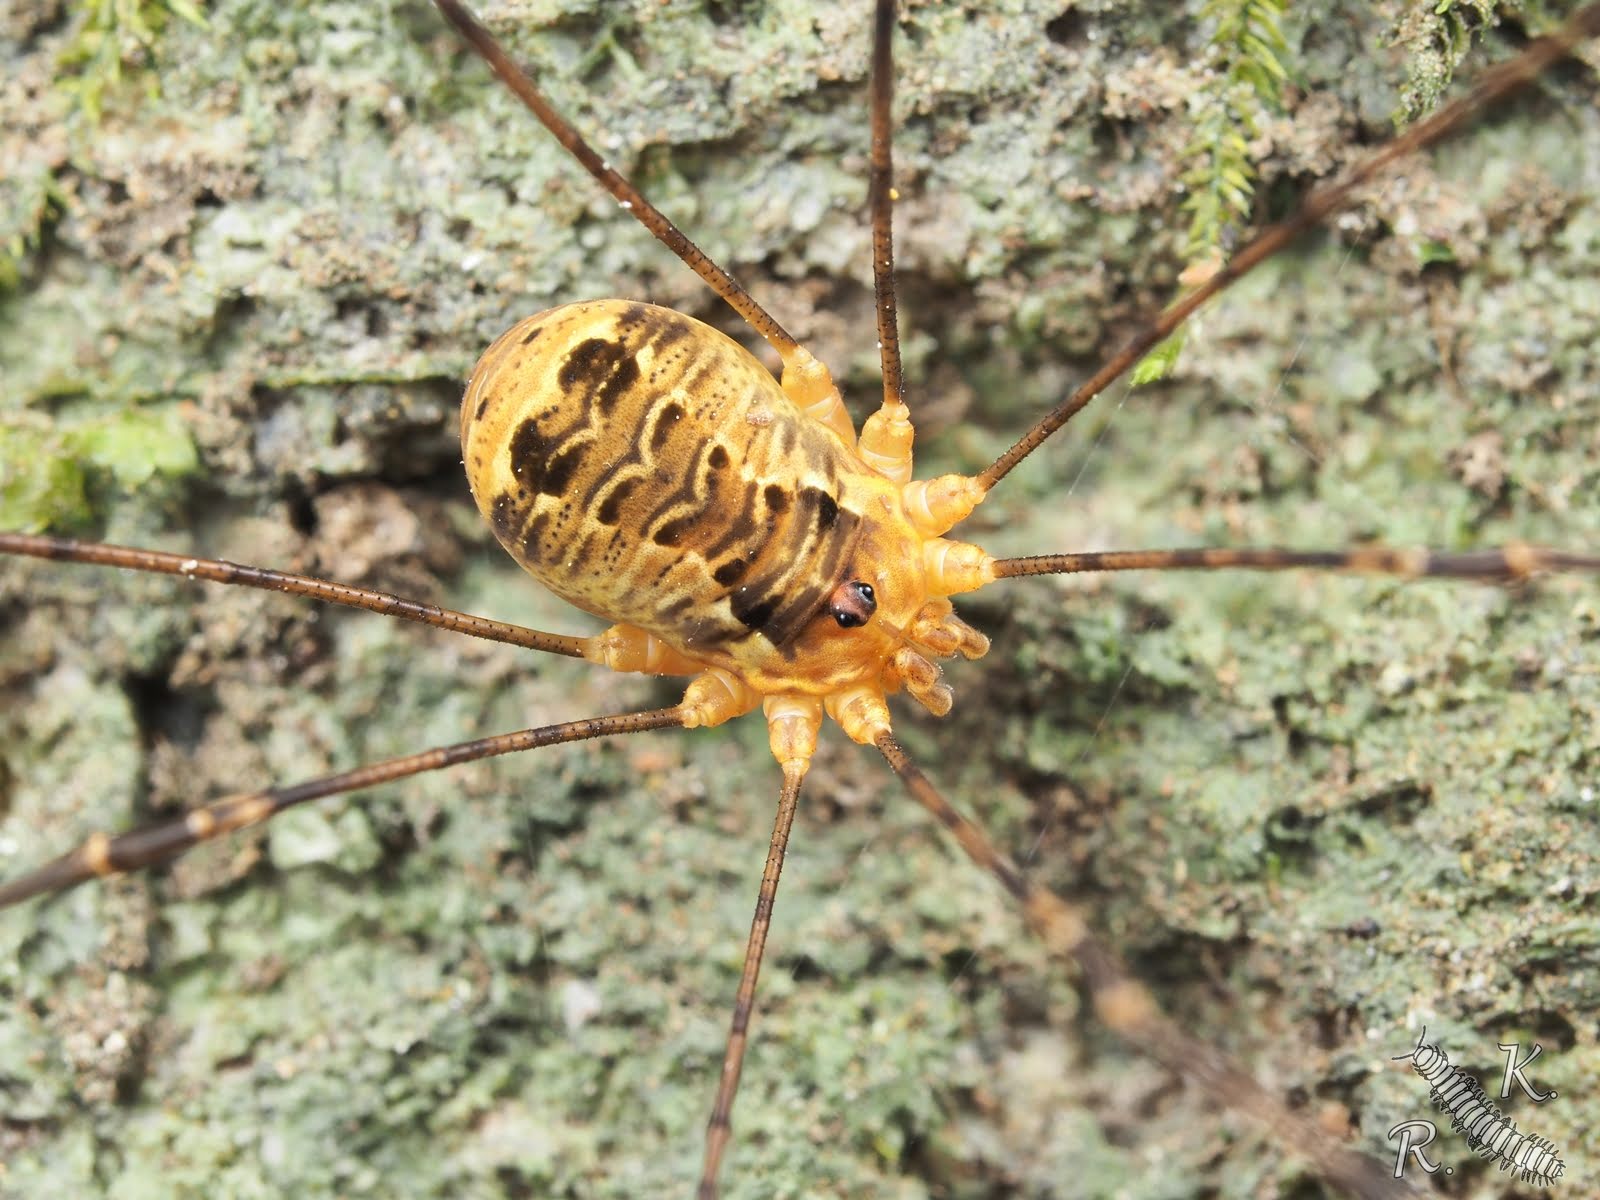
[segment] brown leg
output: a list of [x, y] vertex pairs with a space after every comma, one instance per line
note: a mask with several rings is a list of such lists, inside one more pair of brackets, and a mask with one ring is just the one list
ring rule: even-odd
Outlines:
[[1292, 1147], [1309, 1158], [1322, 1178], [1364, 1200], [1388, 1200], [1417, 1194], [1410, 1184], [1393, 1178], [1387, 1166], [1335, 1143], [1313, 1123], [1288, 1110], [1280, 1099], [1268, 1093], [1250, 1074], [1214, 1048], [1188, 1035], [1160, 1011], [1152, 995], [1129, 975], [1122, 963], [1089, 929], [1080, 912], [1055, 893], [1030, 881], [990, 843], [981, 830], [952, 806], [910, 759], [891, 734], [884, 733], [875, 740], [878, 748], [916, 800], [949, 831], [969, 858], [992, 876], [1019, 905], [1031, 930], [1057, 958], [1072, 960], [1082, 969], [1096, 1013], [1109, 1028], [1166, 1068], [1186, 1078], [1225, 1107], [1246, 1114], [1266, 1128], [1281, 1146]]
[[443, 608], [380, 591], [263, 568], [172, 553], [84, 541], [69, 538], [0, 531], [0, 554], [114, 567], [267, 590], [359, 608], [489, 640], [572, 657], [584, 657], [586, 647], [593, 639], [551, 634]]
[[1557, 31], [1530, 44], [1523, 54], [1484, 73], [1470, 92], [1416, 124], [1360, 162], [1334, 183], [1313, 191], [1291, 217], [1261, 232], [1228, 260], [1215, 274], [1175, 302], [1150, 322], [1059, 405], [1044, 416], [977, 477], [986, 490], [993, 487], [1046, 440], [1180, 326], [1205, 303], [1344, 206], [1359, 186], [1382, 175], [1396, 162], [1417, 151], [1436, 144], [1464, 127], [1472, 117], [1523, 87], [1588, 39], [1600, 36], [1600, 3], [1581, 8]]
[[705, 1152], [697, 1194], [698, 1200], [715, 1200], [718, 1194], [717, 1175], [731, 1136], [731, 1111], [739, 1081], [748, 1040], [748, 1028], [774, 903], [805, 768], [804, 761], [792, 760], [784, 764], [784, 781], [747, 945], [714, 1106], [707, 1127]]
[[1458, 553], [1377, 546], [1352, 547], [1334, 550], [1299, 551], [1280, 548], [1209, 548], [1079, 553], [995, 560], [992, 570], [996, 579], [1037, 575], [1142, 570], [1204, 570], [1239, 569], [1267, 570], [1312, 569], [1354, 573], [1389, 575], [1407, 579], [1444, 578], [1520, 580], [1540, 571], [1600, 572], [1600, 555], [1572, 553], [1523, 544]]
[[368, 765], [286, 787], [229, 795], [170, 821], [120, 835], [94, 834], [82, 846], [0, 887], [0, 909], [39, 895], [64, 890], [87, 880], [142, 869], [169, 860], [200, 843], [261, 822], [292, 807], [314, 800], [464, 763], [529, 749], [611, 735], [684, 725], [685, 709], [681, 706], [570, 722], [469, 741]]

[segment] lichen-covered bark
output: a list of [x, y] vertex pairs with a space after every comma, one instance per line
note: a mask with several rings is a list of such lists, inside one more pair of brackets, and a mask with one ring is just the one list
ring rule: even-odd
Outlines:
[[[778, 780], [755, 722], [496, 762], [340, 800], [143, 877], [0, 913], [0, 1193], [22, 1196], [682, 1196], [693, 1178]], [[1424, 1023], [1455, 1061], [1498, 1085], [1501, 1041], [1545, 1044], [1532, 1073], [1557, 1099], [1507, 1102], [1522, 1128], [1553, 1138], [1579, 1181], [1600, 1165], [1596, 1040], [1600, 596], [1592, 579], [1553, 578], [1518, 590], [1300, 576], [1018, 581], [961, 606], [996, 642], [987, 661], [952, 668], [958, 708], [942, 722], [902, 712], [907, 745], [1028, 866], [1086, 904], [1175, 1016], [1380, 1153], [1395, 1122], [1429, 1115], [1423, 1084], [1397, 1063]], [[459, 473], [453, 407], [477, 351], [518, 316], [580, 296], [634, 295], [727, 322], [701, 287], [575, 171], [422, 6], [237, 2], [208, 9], [209, 30], [169, 21], [148, 65], [86, 125], [55, 71], [74, 11], [7, 16], [1, 203], [17, 284], [0, 296], [0, 490], [8, 521], [342, 577], [549, 629], [586, 628], [518, 573], [479, 526]], [[1368, 203], [1205, 314], [1171, 383], [1109, 395], [1006, 482], [961, 533], [1005, 553], [1206, 543], [1599, 544], [1600, 124], [1592, 69], [1572, 66], [1444, 151], [1373, 189]], [[1268, 1145], [1077, 1015], [1077, 993], [866, 752], [830, 744], [809, 781], [779, 902], [728, 1175], [729, 1196], [1262, 1196], [1295, 1185], [1295, 1147]], [[1175, 193], [1206, 36], [1177, 5], [909, 5], [899, 49], [901, 317], [925, 467], [976, 469], [1173, 290], [1183, 229]], [[671, 688], [270, 597], [9, 560], [0, 564], [0, 866], [10, 875], [99, 829], [128, 827], [237, 786], [305, 777], [432, 743], [670, 699]], [[487, 14], [603, 149], [833, 367], [861, 411], [876, 388], [864, 212], [866, 4], [640, 4], [486, 5]], [[1407, 60], [1379, 43], [1394, 13], [1352, 3], [1291, 24], [1293, 104], [1254, 145], [1265, 213], [1385, 134]], [[1461, 1195], [1497, 1195], [1510, 1186], [1446, 1131], [1435, 1145]], [[1494, 33], [1463, 69], [1509, 52]]]

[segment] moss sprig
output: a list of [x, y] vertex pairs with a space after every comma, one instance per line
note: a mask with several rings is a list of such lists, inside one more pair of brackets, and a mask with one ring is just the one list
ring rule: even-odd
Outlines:
[[1401, 90], [1400, 103], [1393, 116], [1396, 126], [1403, 127], [1435, 108], [1458, 67], [1481, 34], [1499, 22], [1496, 0], [1432, 0], [1429, 4], [1417, 7], [1398, 21], [1391, 43], [1407, 50], [1407, 81]]
[[[1190, 100], [1193, 135], [1183, 154], [1188, 163], [1181, 177], [1186, 192], [1183, 209], [1190, 219], [1185, 241], [1185, 283], [1199, 281], [1220, 266], [1227, 246], [1249, 219], [1257, 174], [1248, 148], [1269, 113], [1280, 111], [1289, 74], [1283, 62], [1289, 51], [1280, 26], [1287, 0], [1206, 0], [1199, 16], [1214, 25], [1207, 49], [1210, 68], [1205, 82]], [[1175, 368], [1186, 332], [1181, 328], [1143, 359], [1131, 374], [1134, 386], [1165, 377]]]
[[193, 0], [81, 0], [74, 6], [84, 12], [76, 34], [60, 57], [60, 65], [67, 74], [59, 86], [76, 96], [81, 111], [92, 123], [100, 120], [106, 92], [124, 80], [124, 67], [141, 62], [149, 57], [161, 35], [174, 17], [204, 29], [210, 26]]

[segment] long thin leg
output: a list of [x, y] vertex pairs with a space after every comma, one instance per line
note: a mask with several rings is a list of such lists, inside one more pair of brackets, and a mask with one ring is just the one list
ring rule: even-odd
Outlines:
[[436, 0], [437, 8], [461, 36], [584, 169], [661, 242], [702, 279], [741, 316], [787, 361], [799, 348], [794, 338], [722, 268], [716, 264], [623, 176], [612, 168], [547, 100], [526, 73], [509, 56], [494, 37], [459, 0]]
[[993, 573], [997, 579], [1040, 575], [1145, 570], [1207, 570], [1230, 569], [1277, 570], [1316, 568], [1332, 571], [1388, 575], [1406, 578], [1524, 579], [1538, 571], [1600, 571], [1600, 556], [1516, 544], [1461, 553], [1376, 546], [1304, 551], [1270, 547], [1180, 549], [1078, 553], [994, 560]]
[[696, 1200], [716, 1200], [718, 1193], [717, 1175], [731, 1136], [731, 1113], [748, 1041], [748, 1029], [775, 898], [805, 770], [803, 762], [785, 763], [784, 781], [745, 954], [716, 1097], [706, 1133], [706, 1145]]
[[558, 635], [491, 620], [370, 589], [262, 568], [165, 552], [41, 535], [0, 532], [0, 553], [161, 573], [286, 593], [375, 612], [489, 640], [572, 657], [584, 657], [587, 638]]
[[120, 835], [94, 834], [81, 847], [0, 887], [0, 909], [44, 893], [63, 890], [93, 878], [145, 868], [173, 858], [197, 844], [261, 822], [288, 809], [313, 800], [459, 764], [530, 749], [600, 737], [684, 725], [686, 707], [676, 707], [598, 717], [477, 739], [371, 764], [294, 785], [227, 796], [169, 821]]
[[894, 0], [878, 0], [875, 9], [870, 93], [871, 135], [869, 198], [871, 211], [874, 294], [883, 388], [881, 406], [864, 423], [856, 448], [864, 461], [894, 482], [906, 485], [912, 476], [914, 430], [904, 398], [904, 385], [897, 324], [897, 306], [893, 267], [892, 207], [894, 198], [892, 163], [892, 110], [893, 76], [892, 43], [897, 13]]
[[1055, 409], [1048, 413], [977, 477], [985, 490], [993, 487], [1058, 429], [1177, 328], [1204, 303], [1268, 259], [1345, 204], [1356, 188], [1382, 173], [1398, 159], [1435, 144], [1464, 126], [1467, 119], [1528, 83], [1581, 42], [1600, 35], [1600, 6], [1598, 2], [1578, 11], [1558, 32], [1531, 43], [1521, 55], [1486, 72], [1467, 95], [1437, 111], [1373, 153], [1337, 182], [1311, 192], [1297, 212], [1284, 221], [1265, 230], [1233, 256], [1216, 275], [1175, 302], [1148, 325]]
[[766, 340], [778, 354], [783, 364], [782, 385], [787, 395], [806, 412], [849, 440], [855, 432], [839, 393], [825, 365], [798, 343], [761, 305], [650, 202], [634, 185], [611, 167], [549, 102], [498, 42], [459, 0], [434, 0], [441, 13], [499, 77], [582, 167]]
[[1313, 1123], [1294, 1114], [1244, 1070], [1214, 1048], [1186, 1034], [1161, 1012], [1151, 994], [1129, 975], [1121, 961], [1091, 933], [1079, 911], [1055, 893], [1029, 880], [989, 842], [981, 830], [952, 806], [912, 761], [891, 734], [883, 733], [875, 743], [915, 799], [952, 834], [969, 859], [992, 876], [1019, 905], [1030, 928], [1053, 955], [1075, 961], [1084, 974], [1097, 1015], [1109, 1028], [1166, 1068], [1185, 1077], [1224, 1106], [1245, 1113], [1268, 1129], [1278, 1143], [1307, 1155], [1323, 1178], [1365, 1200], [1389, 1200], [1418, 1194], [1409, 1183], [1395, 1179], [1385, 1165], [1334, 1143]]
[[871, 145], [869, 179], [869, 201], [871, 213], [874, 287], [884, 406], [902, 404], [904, 389], [898, 337], [896, 298], [893, 269], [892, 207], [892, 94], [893, 90], [892, 37], [896, 13], [895, 0], [878, 0], [875, 11], [870, 103], [871, 109]]

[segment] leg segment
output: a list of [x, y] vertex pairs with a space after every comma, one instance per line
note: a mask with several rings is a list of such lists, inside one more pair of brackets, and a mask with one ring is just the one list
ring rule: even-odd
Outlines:
[[95, 833], [79, 848], [0, 887], [0, 909], [44, 893], [63, 890], [95, 877], [103, 877], [156, 865], [177, 856], [197, 844], [261, 822], [292, 807], [314, 800], [464, 763], [538, 747], [687, 724], [688, 710], [683, 706], [576, 721], [483, 738], [372, 764], [290, 786], [229, 795], [173, 820], [117, 836]]
[[1245, 1113], [1269, 1130], [1280, 1145], [1296, 1147], [1309, 1157], [1323, 1178], [1363, 1200], [1384, 1200], [1417, 1195], [1408, 1183], [1395, 1179], [1383, 1164], [1337, 1144], [1313, 1123], [1290, 1111], [1243, 1069], [1213, 1048], [1188, 1035], [1161, 1012], [1146, 988], [1130, 977], [1120, 960], [1091, 933], [1080, 913], [1057, 894], [1030, 881], [990, 843], [978, 827], [956, 810], [909, 758], [886, 727], [872, 740], [915, 799], [947, 829], [972, 861], [991, 875], [1021, 908], [1031, 930], [1057, 958], [1073, 960], [1083, 972], [1097, 1015], [1116, 1033], [1168, 1069], [1193, 1082], [1226, 1107]]
[[457, 32], [578, 163], [628, 211], [744, 319], [782, 356], [786, 376], [791, 365], [815, 360], [724, 269], [715, 263], [622, 175], [611, 167], [549, 102], [527, 74], [508, 55], [498, 41], [459, 0], [436, 0], [436, 7]]
[[731, 1113], [748, 1041], [748, 1028], [777, 888], [802, 781], [808, 769], [822, 720], [822, 703], [811, 696], [774, 696], [763, 702], [772, 750], [785, 776], [746, 950], [713, 1111], [708, 1123], [702, 1173], [697, 1193], [698, 1200], [714, 1200], [718, 1193], [717, 1176], [731, 1136]]
[[1278, 548], [1211, 548], [1081, 553], [992, 560], [993, 578], [1006, 578], [1036, 575], [1142, 570], [1211, 570], [1233, 568], [1272, 570], [1311, 568], [1342, 572], [1388, 575], [1404, 578], [1448, 578], [1522, 580], [1539, 571], [1600, 572], [1600, 555], [1573, 553], [1519, 544], [1460, 553], [1370, 546], [1321, 551], [1300, 551]]
[[717, 1175], [731, 1136], [731, 1110], [739, 1082], [748, 1039], [748, 1029], [775, 898], [805, 768], [793, 759], [784, 767], [784, 781], [743, 963], [713, 1111], [708, 1122], [702, 1172], [697, 1191], [697, 1200], [716, 1200], [718, 1193]]
[[631, 672], [670, 676], [695, 675], [703, 669], [703, 664], [689, 658], [646, 631], [633, 626], [618, 624], [585, 641], [583, 655], [585, 659], [618, 672]]
[[1600, 3], [1581, 8], [1556, 32], [1532, 42], [1521, 55], [1486, 72], [1469, 93], [1416, 124], [1360, 162], [1337, 181], [1312, 192], [1295, 214], [1258, 234], [1212, 276], [1163, 311], [1059, 405], [1043, 417], [977, 477], [987, 492], [1048, 438], [1181, 325], [1205, 303], [1345, 205], [1359, 186], [1382, 175], [1398, 160], [1440, 142], [1463, 127], [1470, 118], [1524, 86], [1587, 40], [1600, 36]]
[[359, 608], [489, 640], [572, 657], [591, 657], [587, 647], [593, 639], [551, 634], [451, 610], [375, 590], [262, 568], [165, 552], [82, 541], [76, 539], [0, 531], [0, 553], [161, 573], [279, 592]]
[[892, 39], [896, 16], [894, 0], [879, 0], [875, 7], [871, 79], [871, 148], [868, 198], [871, 210], [874, 293], [883, 388], [882, 406], [865, 421], [857, 448], [860, 455], [873, 468], [895, 482], [905, 484], [911, 479], [914, 430], [904, 398], [904, 383], [898, 338], [897, 305], [893, 268], [892, 205], [894, 199], [892, 161], [892, 96], [893, 84]]

